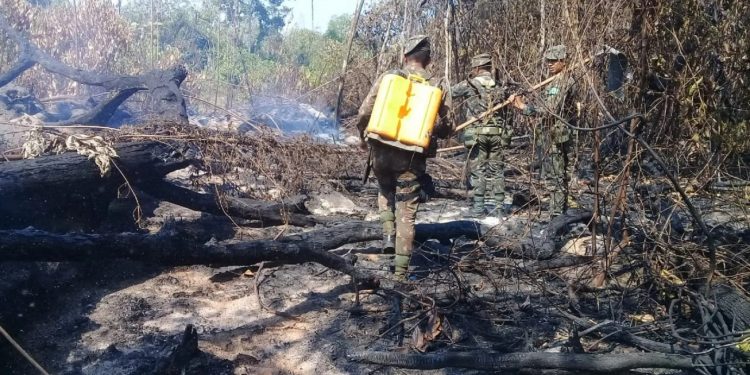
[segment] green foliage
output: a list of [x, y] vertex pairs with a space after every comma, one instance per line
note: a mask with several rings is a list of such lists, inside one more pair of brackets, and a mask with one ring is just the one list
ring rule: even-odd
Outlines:
[[298, 70], [306, 77], [322, 77], [330, 71], [316, 71], [327, 68], [326, 56], [321, 54], [321, 50], [330, 50], [325, 37], [318, 33], [306, 30], [292, 30], [286, 36], [282, 32], [289, 9], [282, 0], [205, 0], [199, 3], [182, 0], [157, 0], [152, 9], [150, 0], [133, 0], [122, 12], [136, 29], [137, 40], [134, 49], [142, 52], [151, 66], [174, 60], [187, 65], [193, 77], [203, 77], [244, 87], [268, 88], [278, 75], [288, 75], [290, 71]]
[[318, 85], [324, 77], [330, 77], [336, 74], [339, 66], [343, 58], [343, 51], [344, 45], [340, 41], [328, 38], [327, 36], [314, 31], [303, 29], [295, 29], [290, 31], [286, 34], [282, 45], [283, 51], [280, 57], [287, 65], [298, 67], [301, 74], [310, 85]]
[[[248, 94], [268, 93], [297, 97], [318, 103], [331, 103], [335, 98], [336, 85], [329, 84], [338, 76], [348, 34], [351, 15], [341, 15], [331, 20], [325, 33], [302, 29], [284, 29], [289, 10], [286, 0], [130, 0], [121, 2], [108, 0], [34, 0], [39, 6], [31, 5], [28, 0], [0, 0], [0, 9], [6, 9], [19, 28], [30, 32], [33, 41], [41, 48], [75, 67], [121, 74], [137, 74], [178, 64], [185, 65], [190, 73], [185, 86], [191, 94], [218, 104], [220, 99], [226, 99], [225, 105], [243, 101]], [[20, 83], [30, 87], [37, 95], [44, 96], [83, 92], [88, 87], [69, 83], [42, 71], [34, 71], [22, 78]], [[0, 39], [0, 70], [7, 69], [17, 56], [15, 45]], [[352, 54], [355, 62], [362, 56], [373, 56], [356, 45]], [[43, 87], [38, 82], [54, 82]]]
[[[183, 0], [156, 0], [152, 10], [150, 0], [133, 0], [122, 12], [135, 29], [137, 37], [132, 52], [140, 51], [149, 66], [156, 66], [175, 61], [188, 65], [192, 77], [201, 77], [244, 87], [279, 92], [273, 86], [291, 76], [295, 77], [293, 86], [284, 88], [300, 91], [309, 89], [335, 76], [343, 58], [343, 44], [347, 36], [350, 16], [344, 15], [332, 19], [325, 34], [305, 29], [293, 29], [283, 32], [285, 18], [289, 11], [282, 0], [203, 0], [202, 4]], [[136, 60], [132, 59], [127, 63], [137, 65]]]
[[351, 16], [344, 14], [332, 18], [329, 22], [325, 33], [325, 37], [335, 41], [343, 43], [347, 38], [351, 21]]

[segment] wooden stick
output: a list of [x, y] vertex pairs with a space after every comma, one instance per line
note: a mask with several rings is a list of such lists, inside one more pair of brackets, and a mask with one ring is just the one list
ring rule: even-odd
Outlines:
[[[461, 145], [459, 146], [453, 146], [445, 148], [438, 149], [437, 152], [445, 152], [456, 151], [464, 149], [467, 149], [466, 146]], [[531, 136], [529, 135], [523, 135], [521, 136], [513, 137], [512, 139], [513, 141], [528, 138]]]
[[[457, 132], [471, 125], [481, 119], [503, 108], [513, 101], [509, 99], [501, 103], [496, 105], [488, 110], [477, 116], [472, 118], [461, 124], [456, 127], [455, 131]], [[535, 91], [545, 86], [550, 83], [566, 71], [572, 69], [572, 67], [562, 72], [558, 73], [535, 85], [531, 87], [529, 91]], [[583, 65], [587, 63], [591, 60], [591, 57], [584, 59], [581, 63], [576, 65], [576, 67], [579, 65]]]
[[439, 149], [436, 151], [441, 152], [447, 152], [461, 150], [466, 148], [465, 146], [461, 145], [459, 146], [455, 146], [444, 148]]

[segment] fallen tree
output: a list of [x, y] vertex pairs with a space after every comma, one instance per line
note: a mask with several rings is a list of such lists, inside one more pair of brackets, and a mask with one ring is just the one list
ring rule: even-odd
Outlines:
[[345, 228], [352, 227], [346, 223], [343, 227], [335, 227], [319, 231], [311, 235], [320, 241], [284, 241], [262, 240], [220, 243], [213, 241], [202, 242], [178, 230], [166, 229], [154, 235], [147, 235], [135, 233], [107, 234], [66, 234], [62, 235], [31, 229], [11, 231], [2, 231], [0, 243], [0, 261], [9, 261], [75, 262], [108, 259], [128, 259], [170, 266], [203, 264], [216, 266], [249, 265], [264, 261], [272, 261], [282, 264], [299, 264], [309, 262], [314, 262], [350, 275], [360, 280], [371, 280], [371, 277], [354, 268], [352, 263], [341, 257], [329, 253], [322, 247], [337, 247], [361, 238], [370, 238], [374, 236], [365, 232], [355, 236], [341, 235], [349, 232]]
[[556, 242], [559, 237], [566, 232], [569, 225], [576, 223], [587, 223], [592, 219], [593, 215], [592, 211], [581, 209], [570, 209], [563, 214], [553, 218], [542, 232], [534, 231], [526, 238], [521, 239], [515, 238], [509, 238], [499, 233], [488, 233], [485, 241], [485, 245], [496, 250], [498, 252], [506, 251], [512, 256], [533, 259], [549, 259], [555, 256], [559, 247]]
[[219, 215], [225, 215], [244, 219], [259, 220], [262, 225], [270, 225], [287, 224], [298, 226], [308, 227], [327, 221], [323, 218], [305, 215], [306, 211], [303, 205], [305, 197], [289, 201], [284, 201], [276, 203], [226, 196], [222, 197], [212, 194], [204, 194], [180, 187], [165, 181], [157, 181], [153, 183], [140, 186], [145, 192], [155, 198], [173, 203], [194, 210]]
[[0, 224], [0, 228], [20, 228], [31, 226], [56, 230], [68, 230], [72, 228], [93, 229], [103, 220], [110, 202], [117, 197], [119, 188], [127, 181], [130, 186], [144, 186], [160, 180], [168, 173], [188, 166], [196, 162], [194, 150], [182, 144], [158, 142], [134, 142], [115, 145], [118, 157], [111, 160], [115, 165], [107, 176], [102, 177], [99, 167], [86, 157], [72, 152], [4, 163], [0, 163], [0, 215], [5, 218]]
[[10, 229], [31, 226], [42, 229], [65, 231], [76, 229], [96, 229], [105, 217], [109, 203], [126, 190], [142, 191], [157, 199], [170, 202], [190, 209], [217, 215], [226, 215], [242, 219], [257, 220], [263, 225], [288, 224], [298, 226], [313, 226], [326, 220], [307, 215], [303, 203], [305, 198], [299, 197], [279, 202], [268, 202], [213, 194], [199, 193], [164, 181], [164, 177], [170, 172], [200, 163], [197, 150], [187, 144], [176, 142], [157, 142], [148, 141], [115, 144], [114, 148], [119, 156], [111, 160], [117, 166], [106, 176], [102, 177], [100, 170], [95, 163], [84, 156], [69, 152], [57, 155], [46, 155], [31, 159], [0, 163], [0, 215], [8, 218], [0, 224], [0, 228]]
[[[278, 264], [297, 264], [314, 262], [347, 274], [360, 281], [375, 283], [376, 277], [354, 267], [353, 263], [327, 251], [347, 244], [380, 239], [382, 235], [379, 223], [355, 221], [326, 228], [285, 237], [275, 240], [264, 240], [221, 242], [212, 241], [210, 233], [187, 233], [174, 226], [168, 225], [156, 234], [121, 233], [117, 234], [55, 234], [30, 228], [19, 230], [0, 230], [0, 262], [17, 261], [52, 262], [76, 262], [106, 259], [128, 259], [170, 266], [203, 264], [216, 266], [247, 265], [269, 260]], [[417, 225], [417, 237], [421, 239], [431, 238], [444, 239], [449, 237], [474, 236], [478, 235], [476, 223], [463, 221], [444, 224]]]
[[185, 99], [179, 87], [188, 75], [185, 67], [181, 65], [175, 66], [169, 69], [152, 71], [136, 76], [119, 76], [86, 71], [68, 66], [41, 50], [30, 42], [26, 36], [12, 27], [4, 15], [0, 14], [0, 30], [18, 45], [19, 53], [17, 60], [8, 71], [0, 75], [0, 87], [10, 83], [26, 71], [37, 65], [52, 73], [58, 74], [82, 84], [99, 87], [110, 92], [110, 96], [101, 102], [89, 112], [56, 124], [61, 125], [79, 124], [88, 125], [99, 125], [106, 124], [121, 104], [137, 92], [148, 91], [152, 99], [153, 119], [161, 120], [183, 124], [187, 124], [188, 120]]

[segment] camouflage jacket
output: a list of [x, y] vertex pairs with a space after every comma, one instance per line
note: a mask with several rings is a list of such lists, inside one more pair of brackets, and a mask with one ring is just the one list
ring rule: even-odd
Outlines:
[[571, 76], [560, 75], [547, 86], [544, 91], [542, 97], [543, 102], [540, 106], [529, 104], [523, 112], [524, 115], [530, 115], [543, 116], [543, 131], [548, 132], [551, 139], [554, 143], [563, 143], [570, 140], [570, 129], [559, 119], [551, 114], [550, 112], [559, 116], [569, 123], [574, 124], [576, 123], [577, 112], [575, 102], [575, 98], [576, 86], [575, 81]]
[[[376, 98], [382, 79], [385, 74], [396, 74], [406, 78], [410, 75], [416, 75], [426, 80], [431, 85], [441, 88], [443, 91], [443, 99], [438, 114], [438, 118], [433, 131], [433, 136], [439, 138], [448, 138], [452, 133], [452, 127], [449, 121], [445, 120], [450, 102], [450, 98], [446, 98], [446, 91], [441, 79], [437, 80], [428, 72], [422, 68], [414, 68], [408, 66], [402, 69], [397, 69], [389, 71], [379, 77], [368, 93], [359, 109], [357, 123], [357, 127], [361, 138], [364, 139], [364, 134], [374, 107]], [[431, 142], [434, 146], [437, 142]]]
[[[508, 85], [497, 83], [490, 72], [481, 72], [476, 76], [468, 80], [463, 81], [453, 86], [451, 90], [451, 94], [454, 99], [463, 99], [462, 107], [465, 107], [466, 119], [476, 117], [485, 112], [489, 109], [507, 99], [510, 93]], [[510, 129], [512, 127], [513, 113], [510, 109], [506, 107], [497, 111], [493, 114], [485, 117], [473, 125], [472, 128], [483, 127], [502, 127]]]

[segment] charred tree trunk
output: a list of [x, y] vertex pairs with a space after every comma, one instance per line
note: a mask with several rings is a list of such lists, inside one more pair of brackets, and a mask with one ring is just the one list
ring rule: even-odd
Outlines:
[[31, 43], [26, 36], [13, 28], [4, 15], [0, 15], [0, 29], [12, 40], [17, 43], [20, 52], [18, 60], [8, 71], [0, 75], [0, 87], [6, 85], [37, 64], [49, 72], [61, 75], [72, 80], [86, 85], [97, 86], [114, 93], [110, 99], [104, 101], [90, 112], [64, 122], [63, 125], [70, 124], [99, 125], [104, 124], [112, 117], [116, 108], [136, 92], [143, 91], [149, 91], [152, 99], [152, 109], [156, 120], [174, 122], [186, 124], [188, 120], [185, 100], [179, 87], [188, 75], [185, 66], [176, 66], [170, 69], [153, 71], [137, 76], [118, 76], [85, 71], [67, 66]]
[[[264, 261], [271, 261], [277, 264], [296, 264], [314, 262], [350, 275], [359, 281], [371, 284], [377, 282], [375, 277], [354, 267], [353, 262], [327, 251], [351, 243], [381, 239], [382, 233], [379, 224], [371, 222], [350, 222], [327, 228], [285, 237], [278, 240], [261, 240], [218, 243], [210, 239], [211, 233], [186, 232], [167, 226], [159, 233], [152, 235], [133, 233], [109, 234], [57, 234], [31, 229], [0, 231], [0, 262], [16, 261], [75, 262], [108, 259], [128, 259], [169, 266], [202, 264], [215, 266], [248, 265]], [[417, 226], [417, 237], [422, 238], [443, 238], [447, 236], [471, 236], [477, 233], [472, 222], [443, 223]]]
[[105, 218], [109, 204], [122, 192], [131, 189], [144, 192], [157, 199], [170, 202], [194, 210], [222, 216], [227, 215], [235, 218], [259, 221], [263, 225], [288, 224], [298, 226], [312, 226], [329, 220], [306, 215], [302, 197], [280, 202], [268, 202], [198, 193], [164, 181], [164, 176], [170, 172], [198, 163], [192, 148], [179, 143], [169, 144], [160, 142], [121, 143], [115, 146], [119, 157], [112, 160], [118, 168], [113, 168], [109, 176], [102, 178], [96, 164], [85, 157], [71, 152], [58, 155], [49, 155], [27, 160], [0, 163], [0, 223], [0, 229], [15, 229], [33, 226], [37, 228], [59, 232], [96, 229]]
[[144, 191], [155, 198], [166, 201], [194, 210], [219, 215], [227, 215], [243, 219], [258, 220], [264, 225], [290, 224], [296, 226], [313, 226], [326, 220], [320, 218], [304, 215], [305, 211], [302, 202], [285, 202], [277, 203], [258, 201], [227, 196], [222, 198], [212, 194], [202, 194], [172, 184], [164, 181], [159, 181], [151, 184], [140, 186]]
[[141, 261], [169, 266], [205, 264], [215, 266], [248, 265], [264, 261], [271, 261], [281, 264], [299, 264], [309, 262], [314, 262], [364, 280], [369, 278], [359, 272], [347, 259], [329, 253], [326, 249], [338, 247], [363, 237], [368, 237], [368, 233], [364, 232], [359, 236], [351, 236], [347, 224], [340, 227], [335, 227], [314, 232], [302, 241], [289, 240], [285, 241], [262, 240], [222, 243], [194, 237], [190, 234], [168, 228], [155, 235], [147, 235], [135, 233], [109, 234], [70, 234], [60, 235], [32, 229], [12, 231], [2, 231], [0, 242], [0, 261], [28, 261], [77, 262], [104, 259], [124, 259]]
[[84, 156], [72, 152], [0, 164], [0, 228], [21, 228], [29, 226], [54, 230], [93, 229], [102, 221], [110, 202], [117, 197], [118, 190], [125, 182], [123, 174], [131, 186], [145, 186], [161, 180], [169, 172], [183, 168], [195, 162], [193, 150], [180, 144], [169, 144], [161, 142], [122, 143], [115, 147], [119, 157], [112, 160], [117, 165], [107, 177], [101, 177], [99, 168]]
[[[253, 264], [262, 261], [290, 261], [294, 263], [302, 263], [316, 260], [306, 260], [299, 252], [314, 251], [326, 251], [325, 257], [338, 257], [326, 252], [346, 244], [382, 239], [382, 233], [379, 222], [352, 221], [326, 228], [283, 237], [277, 240], [245, 241], [221, 244], [209, 241], [213, 235], [210, 231], [199, 232], [174, 229], [168, 225], [158, 234], [150, 235], [135, 233], [103, 234], [55, 234], [30, 228], [19, 230], [0, 230], [0, 262], [7, 261], [85, 261], [93, 259], [126, 259], [152, 262], [167, 265], [211, 264], [224, 266]], [[454, 222], [442, 224], [425, 224], [416, 226], [417, 238], [423, 240], [431, 238], [444, 239], [449, 237], [476, 236], [476, 230], [472, 222]]]
[[528, 237], [519, 242], [517, 238], [508, 238], [501, 235], [493, 234], [489, 235], [485, 242], [487, 246], [495, 248], [499, 251], [506, 251], [512, 256], [534, 259], [549, 259], [556, 255], [558, 250], [557, 241], [562, 234], [564, 234], [570, 224], [581, 222], [587, 222], [591, 220], [594, 214], [591, 211], [580, 209], [570, 209], [565, 214], [558, 216], [551, 221], [541, 235], [534, 232]]

